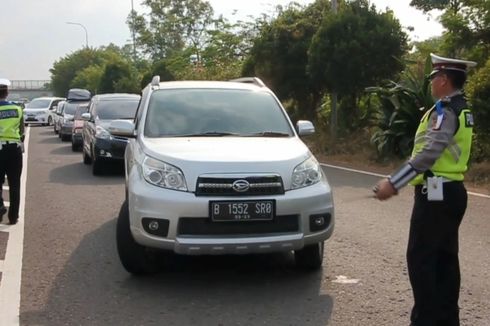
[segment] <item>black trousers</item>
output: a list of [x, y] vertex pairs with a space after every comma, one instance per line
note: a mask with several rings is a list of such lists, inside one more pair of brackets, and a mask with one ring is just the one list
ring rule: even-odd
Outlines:
[[458, 304], [460, 287], [460, 274], [458, 254], [459, 247], [458, 240], [458, 231], [467, 206], [467, 192], [462, 182], [449, 182], [444, 184], [444, 201], [427, 201], [427, 195], [422, 193], [422, 186], [415, 186], [415, 198], [411, 221], [407, 257], [409, 276], [412, 287], [414, 299], [414, 304], [411, 315], [411, 321], [413, 326], [459, 326], [459, 308]]
[[[9, 197], [10, 205], [8, 213], [9, 220], [17, 220], [19, 216], [20, 194], [20, 182], [23, 162], [22, 159], [22, 149], [16, 145], [18, 144], [9, 144], [7, 145], [2, 145], [2, 149], [0, 151], [0, 179], [2, 186], [5, 180], [5, 175], [7, 176], [9, 187]], [[4, 206], [4, 200], [3, 202], [2, 192], [0, 192], [0, 206]]]

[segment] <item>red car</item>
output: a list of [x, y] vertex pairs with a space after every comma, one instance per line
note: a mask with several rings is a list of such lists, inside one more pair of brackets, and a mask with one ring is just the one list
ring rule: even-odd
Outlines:
[[89, 108], [88, 103], [79, 106], [76, 110], [74, 117], [72, 129], [72, 138], [71, 136], [72, 144], [72, 151], [76, 151], [80, 149], [83, 143], [82, 134], [85, 119], [84, 121], [82, 118], [82, 114], [85, 113], [89, 112]]

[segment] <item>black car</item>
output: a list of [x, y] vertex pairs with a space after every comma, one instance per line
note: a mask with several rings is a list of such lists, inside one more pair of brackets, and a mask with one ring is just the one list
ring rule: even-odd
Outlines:
[[130, 94], [104, 94], [94, 96], [89, 105], [89, 112], [82, 115], [85, 121], [82, 134], [83, 142], [82, 148], [83, 154], [83, 161], [86, 165], [92, 163], [92, 171], [95, 176], [101, 174], [104, 163], [117, 160], [123, 161], [125, 149], [128, 142], [128, 138], [111, 135], [108, 129], [110, 122], [114, 120], [123, 119], [134, 120], [136, 112], [140, 99], [140, 95]]

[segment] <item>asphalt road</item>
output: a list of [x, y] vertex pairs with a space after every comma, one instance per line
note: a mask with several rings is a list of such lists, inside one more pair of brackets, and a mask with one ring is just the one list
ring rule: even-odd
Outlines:
[[[49, 127], [33, 127], [30, 134], [21, 294], [20, 325], [309, 325], [319, 326], [328, 325], [352, 326], [407, 325], [412, 302], [405, 261], [405, 252], [412, 201], [411, 189], [406, 190], [389, 202], [382, 203], [366, 198], [377, 178], [330, 168], [325, 169], [334, 190], [336, 210], [336, 228], [333, 238], [327, 242], [324, 268], [321, 272], [308, 273], [297, 270], [291, 254], [235, 257], [177, 257], [168, 271], [149, 277], [132, 277], [120, 266], [115, 245], [115, 221], [124, 196], [123, 172], [121, 166], [110, 166], [107, 176], [93, 177], [89, 166], [83, 165], [81, 152], [72, 153], [70, 143], [62, 143]], [[490, 325], [490, 240], [489, 199], [470, 197], [468, 210], [461, 229], [460, 257], [462, 269], [461, 312], [462, 324], [470, 326]]]

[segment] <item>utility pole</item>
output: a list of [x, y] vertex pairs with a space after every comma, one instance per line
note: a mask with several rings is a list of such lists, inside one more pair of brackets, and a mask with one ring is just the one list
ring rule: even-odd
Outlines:
[[135, 33], [135, 25], [134, 27], [135, 20], [134, 22], [135, 14], [133, 0], [131, 0], [131, 7], [132, 25], [133, 25], [131, 29], [132, 31], [133, 49], [133, 58], [136, 62], [136, 50]]
[[[338, 96], [336, 91], [331, 92], [331, 127], [330, 125], [331, 136], [334, 141], [337, 137], [337, 131], [338, 117], [337, 106]], [[337, 0], [331, 0], [332, 12], [336, 15], [338, 11]]]

